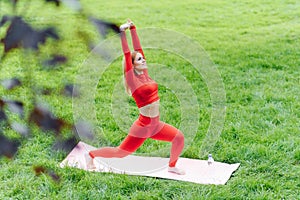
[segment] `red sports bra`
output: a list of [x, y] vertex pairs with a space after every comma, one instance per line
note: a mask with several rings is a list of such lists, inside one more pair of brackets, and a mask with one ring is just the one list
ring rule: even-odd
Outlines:
[[159, 100], [158, 91], [158, 84], [149, 77], [144, 74], [142, 74], [137, 76], [136, 77], [137, 81], [139, 82], [143, 82], [138, 88], [134, 90], [130, 90], [132, 91], [132, 95], [135, 100], [136, 104], [137, 104], [138, 108], [140, 108], [147, 105]]

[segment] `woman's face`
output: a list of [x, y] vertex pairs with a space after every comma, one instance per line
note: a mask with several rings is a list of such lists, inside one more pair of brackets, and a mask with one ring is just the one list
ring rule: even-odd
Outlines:
[[141, 53], [137, 53], [135, 57], [134, 62], [133, 64], [135, 69], [139, 71], [141, 71], [147, 68], [146, 61]]

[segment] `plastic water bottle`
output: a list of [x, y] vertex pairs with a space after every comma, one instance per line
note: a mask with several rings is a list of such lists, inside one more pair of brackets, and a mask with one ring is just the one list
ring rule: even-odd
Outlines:
[[208, 165], [211, 165], [214, 161], [214, 160], [211, 154], [209, 154], [208, 157]]

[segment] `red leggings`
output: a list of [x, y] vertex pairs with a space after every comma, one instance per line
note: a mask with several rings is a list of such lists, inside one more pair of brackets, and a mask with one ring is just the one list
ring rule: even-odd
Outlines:
[[169, 165], [170, 167], [174, 167], [181, 153], [184, 146], [184, 136], [181, 131], [180, 131], [174, 127], [159, 120], [159, 116], [154, 118], [147, 117], [142, 115], [141, 114], [131, 127], [128, 135], [118, 147], [106, 147], [91, 151], [89, 153], [92, 158], [98, 157], [102, 157], [109, 158], [116, 157], [121, 158], [131, 154], [137, 150], [144, 142], [147, 138], [151, 138], [157, 140], [172, 142]]

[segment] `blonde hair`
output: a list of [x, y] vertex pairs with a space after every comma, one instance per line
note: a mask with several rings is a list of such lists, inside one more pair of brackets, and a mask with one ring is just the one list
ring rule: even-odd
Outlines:
[[[123, 56], [122, 64], [123, 68], [123, 82], [126, 94], [127, 93], [130, 97], [131, 95], [131, 91], [128, 85], [125, 77], [125, 73], [126, 61], [125, 56]], [[137, 53], [140, 53], [137, 51], [133, 51], [131, 54], [131, 61], [133, 66], [134, 60], [135, 58]]]

